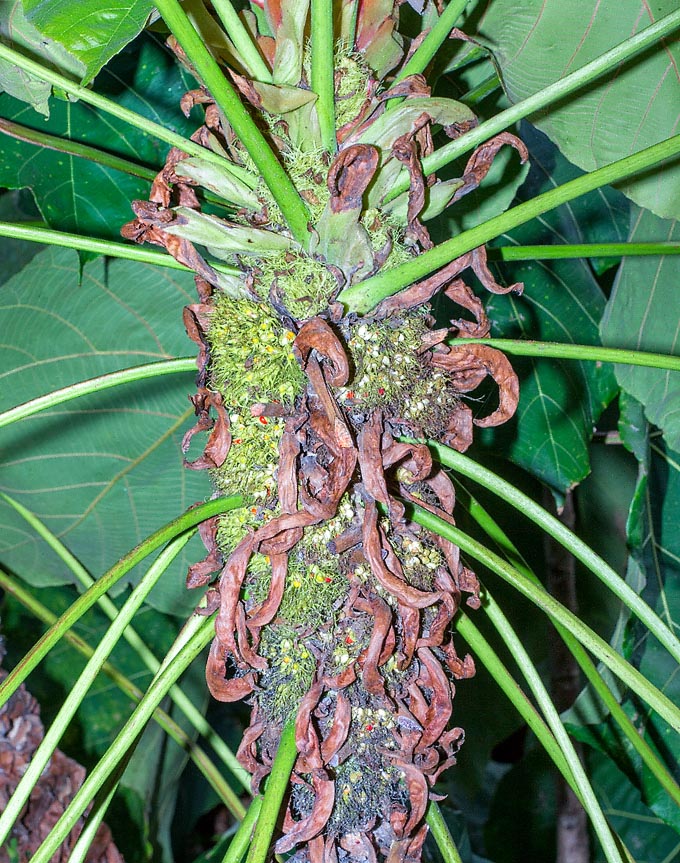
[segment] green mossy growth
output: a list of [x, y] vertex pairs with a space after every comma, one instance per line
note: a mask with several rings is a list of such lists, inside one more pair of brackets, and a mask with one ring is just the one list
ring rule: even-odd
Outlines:
[[360, 53], [353, 52], [346, 41], [341, 41], [336, 44], [335, 55], [335, 105], [336, 125], [339, 129], [354, 120], [358, 117], [368, 97], [369, 83], [372, 76], [372, 71]]
[[275, 417], [251, 416], [248, 412], [234, 413], [230, 414], [232, 442], [228, 457], [222, 466], [211, 471], [212, 480], [220, 491], [225, 494], [243, 494], [260, 503], [271, 500], [276, 494], [277, 489], [275, 476], [278, 465], [278, 449], [285, 425], [283, 420]]
[[327, 307], [331, 297], [338, 288], [338, 282], [331, 270], [320, 261], [302, 253], [288, 252], [283, 254], [263, 259], [258, 263], [258, 270], [254, 271], [255, 281], [254, 288], [263, 300], [267, 299], [272, 289], [291, 315], [298, 320], [303, 320], [314, 316]]
[[292, 627], [281, 625], [269, 625], [263, 629], [258, 652], [269, 661], [269, 668], [260, 675], [258, 682], [259, 691], [258, 703], [266, 718], [275, 723], [286, 722], [289, 717], [297, 713], [300, 702], [311, 686], [316, 666], [316, 660], [297, 633]]
[[235, 300], [223, 294], [216, 294], [208, 332], [211, 355], [211, 383], [223, 396], [225, 403], [231, 407], [248, 409], [254, 403], [277, 401], [291, 406], [303, 389], [305, 378], [292, 352], [293, 333], [286, 330], [272, 309], [265, 304], [243, 299]]

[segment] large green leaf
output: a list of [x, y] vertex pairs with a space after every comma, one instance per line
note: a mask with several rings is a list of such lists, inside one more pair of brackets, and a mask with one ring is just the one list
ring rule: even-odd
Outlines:
[[42, 34], [57, 40], [85, 65], [84, 84], [89, 83], [107, 62], [138, 35], [153, 8], [153, 3], [148, 0], [107, 0], [106, 5], [97, 0], [78, 0], [74, 3], [61, 0], [24, 0], [24, 7], [28, 18]]
[[[487, 5], [479, 23], [479, 33], [493, 51], [501, 71], [505, 88], [513, 103], [526, 98], [575, 70], [663, 16], [677, 10], [677, 0], [658, 0], [654, 4], [633, 0], [594, 4], [591, 0], [571, 0], [566, 7], [563, 0], [531, 0], [518, 4], [513, 0], [494, 0]], [[667, 38], [656, 50], [651, 50], [541, 114], [536, 121], [572, 162], [589, 171], [640, 150], [676, 134], [680, 104], [678, 69], [680, 62], [680, 42]], [[623, 191], [635, 201], [664, 217], [680, 217], [680, 165], [676, 164], [622, 186]]]
[[[210, 492], [206, 475], [183, 468], [179, 443], [192, 418], [187, 395], [194, 390], [190, 375], [144, 382], [80, 399], [4, 429], [0, 436], [3, 466], [0, 487], [40, 516], [95, 576], [153, 531]], [[0, 405], [4, 408], [97, 374], [192, 352], [180, 322], [182, 306], [193, 299], [192, 276], [129, 262], [97, 260], [85, 266], [80, 286], [78, 256], [74, 251], [47, 249], [4, 286], [0, 295]], [[5, 564], [37, 586], [72, 581], [61, 563], [8, 507], [1, 507], [0, 557]], [[183, 567], [202, 552], [196, 539], [183, 559], [167, 572], [150, 599], [159, 610], [185, 614], [197, 601], [183, 589]]]
[[[583, 362], [513, 358], [513, 364], [520, 377], [520, 402], [516, 418], [499, 430], [485, 435], [484, 440], [496, 446], [502, 444], [511, 458], [559, 492], [564, 492], [584, 478], [589, 472], [588, 444], [594, 424], [616, 390], [611, 368]], [[557, 260], [553, 261], [530, 261], [502, 265], [501, 269], [505, 282], [524, 281], [525, 288], [522, 296], [493, 296], [487, 303], [493, 335], [573, 343], [598, 344], [598, 322], [605, 306], [605, 298], [585, 260]], [[621, 240], [621, 211], [623, 198], [610, 189], [597, 191], [524, 226], [503, 239], [503, 243], [530, 244]], [[545, 137], [525, 124], [521, 134], [530, 147], [532, 169], [519, 197], [526, 200], [581, 173], [561, 156]]]
[[[30, 188], [47, 223], [57, 229], [108, 238], [119, 238], [120, 226], [132, 218], [130, 200], [148, 197], [150, 183], [138, 177], [84, 159], [4, 136], [0, 153], [0, 185], [9, 188]], [[153, 39], [143, 39], [137, 63], [136, 55], [122, 54], [98, 80], [98, 88], [122, 105], [183, 134], [190, 135], [199, 124], [186, 119], [179, 109], [179, 101], [184, 92], [193, 86], [192, 80]], [[0, 115], [28, 128], [88, 144], [140, 164], [159, 169], [168, 147], [133, 127], [81, 102], [75, 103], [54, 98], [50, 100], [50, 119], [45, 123], [27, 105], [3, 94], [0, 98]]]
[[[623, 260], [602, 323], [601, 331], [603, 343], [618, 347], [672, 354], [680, 354], [680, 318], [678, 300], [678, 261], [670, 256], [660, 257], [630, 257]], [[680, 372], [630, 366], [616, 366], [616, 376], [621, 387], [643, 403], [648, 420], [661, 428], [670, 447], [680, 452]], [[646, 211], [635, 208], [631, 215], [630, 241], [669, 240], [677, 242], [680, 237], [680, 223], [663, 220]]]
[[[59, 40], [48, 38], [37, 30], [26, 17], [20, 0], [0, 0], [0, 36], [14, 48], [24, 54], [64, 73], [69, 73], [74, 77], [81, 77], [85, 68], [82, 62], [68, 51]], [[35, 110], [47, 116], [49, 115], [48, 99], [51, 92], [51, 85], [3, 59], [0, 63], [0, 92], [4, 91], [16, 98], [31, 105]]]
[[[639, 801], [638, 794], [612, 760], [597, 753], [589, 753], [588, 760], [592, 784], [602, 804], [604, 813], [610, 823], [632, 854], [635, 861], [654, 861], [654, 863], [673, 863], [677, 861], [678, 843], [678, 835]], [[593, 849], [593, 863], [605, 863], [606, 859], [600, 847], [596, 845]]]

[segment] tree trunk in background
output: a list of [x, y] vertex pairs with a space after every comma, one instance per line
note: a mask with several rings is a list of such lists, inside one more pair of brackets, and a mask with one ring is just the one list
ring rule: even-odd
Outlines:
[[[590, 850], [587, 816], [576, 796], [561, 775], [558, 779], [557, 804], [557, 863], [590, 863]], [[551, 686], [553, 699], [558, 711], [562, 712], [572, 705], [581, 688], [580, 668], [555, 630], [551, 630]], [[558, 543], [546, 534], [547, 587], [552, 596], [573, 612], [578, 615], [575, 579], [575, 562], [573, 556]], [[566, 527], [573, 529], [575, 522], [573, 498], [571, 493], [567, 493], [563, 510], [556, 515]], [[555, 512], [555, 507], [552, 495], [545, 491], [545, 506]], [[576, 742], [575, 747], [580, 757], [582, 757], [581, 747]]]

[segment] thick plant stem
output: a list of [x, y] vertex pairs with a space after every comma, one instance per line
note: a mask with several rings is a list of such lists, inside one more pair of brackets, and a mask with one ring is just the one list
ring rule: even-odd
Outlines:
[[244, 65], [255, 80], [267, 83], [272, 83], [272, 75], [248, 31], [233, 6], [231, 0], [212, 0], [212, 5], [224, 27], [227, 35], [237, 50]]
[[149, 555], [181, 533], [214, 516], [243, 506], [243, 499], [239, 494], [213, 500], [195, 507], [167, 524], [158, 530], [123, 557], [89, 589], [83, 594], [62, 614], [54, 625], [46, 632], [0, 684], [0, 704], [4, 704], [17, 688], [62, 637], [96, 602], [105, 593], [135, 566]]
[[[217, 768], [212, 757], [189, 737], [179, 725], [162, 709], [158, 708], [153, 715], [154, 720], [188, 755], [229, 811], [237, 818], [243, 818], [245, 811], [243, 805]], [[13, 597], [37, 618], [49, 627], [57, 620], [57, 616], [23, 588], [19, 583], [0, 568], [0, 589]], [[118, 688], [134, 702], [140, 702], [144, 693], [113, 665], [107, 661], [102, 666], [101, 671], [109, 677]], [[66, 642], [88, 659], [93, 655], [95, 649], [72, 631], [68, 631], [64, 637]]]
[[76, 84], [68, 78], [28, 58], [0, 42], [0, 58], [76, 98], [126, 122], [153, 138], [163, 141], [171, 146], [176, 147], [189, 155], [196, 156], [238, 177], [253, 188], [257, 183], [257, 177], [216, 153], [196, 143], [173, 132], [162, 125], [146, 118], [133, 111], [126, 108], [88, 88]]
[[516, 568], [506, 564], [504, 560], [467, 534], [435, 515], [417, 506], [413, 506], [413, 520], [421, 525], [458, 545], [462, 550], [481, 563], [517, 590], [545, 613], [553, 621], [563, 626], [624, 683], [628, 686], [667, 722], [676, 732], [680, 733], [680, 709], [662, 692], [589, 627], [555, 600], [544, 588], [535, 584]]
[[124, 384], [168, 374], [187, 373], [195, 370], [195, 358], [180, 358], [141, 365], [113, 372], [73, 384], [36, 398], [0, 413], [0, 428], [77, 398]]
[[261, 809], [245, 863], [262, 863], [266, 860], [272, 838], [285, 792], [288, 788], [289, 779], [297, 756], [295, 737], [295, 717], [292, 718], [283, 729], [276, 754], [266, 786]]
[[311, 0], [311, 88], [317, 95], [316, 109], [319, 122], [323, 146], [330, 154], [335, 154], [337, 147], [335, 124], [334, 83], [334, 45], [333, 22], [333, 0]]
[[294, 238], [304, 247], [309, 239], [309, 211], [283, 167], [206, 46], [177, 0], [155, 0], [158, 11], [184, 51], [237, 137], [246, 149], [272, 194]]
[[23, 126], [6, 119], [0, 117], [0, 132], [18, 140], [46, 149], [88, 160], [102, 166], [115, 170], [152, 182], [158, 172], [104, 151], [77, 141], [56, 136]]
[[[7, 222], [0, 222], [0, 237], [6, 237], [60, 247], [143, 263], [194, 273], [191, 269], [178, 262], [167, 253], [111, 240], [102, 240], [36, 226]], [[213, 269], [228, 275], [239, 275], [239, 270], [220, 263], [209, 262]]]
[[462, 863], [462, 859], [444, 818], [438, 803], [434, 801], [430, 801], [428, 805], [426, 816], [426, 820], [445, 863]]
[[539, 195], [449, 240], [394, 268], [381, 271], [376, 275], [343, 290], [337, 298], [347, 307], [360, 314], [366, 314], [382, 300], [397, 293], [404, 288], [429, 275], [464, 254], [560, 205], [603, 186], [620, 181], [680, 153], [680, 134], [667, 140], [584, 175]]
[[[663, 38], [680, 27], [680, 10], [673, 12], [571, 73], [526, 99], [499, 113], [458, 139], [445, 145], [424, 159], [423, 167], [426, 174], [433, 173], [524, 118], [530, 117], [538, 111], [556, 103], [614, 69], [625, 61], [651, 47], [659, 44]], [[409, 188], [409, 174], [405, 171], [397, 180], [388, 197], [390, 201]]]
[[[583, 647], [564, 627], [557, 625], [556, 630], [578, 664], [590, 685], [610, 713], [630, 744], [638, 753], [647, 767], [673, 800], [676, 806], [680, 806], [680, 787], [658, 756], [639, 732], [623, 709]], [[482, 507], [476, 499], [470, 496], [468, 507], [470, 514], [490, 538], [499, 545], [508, 561], [534, 583], [538, 585], [540, 580], [528, 566], [511, 540], [489, 513]]]
[[114, 781], [137, 744], [142, 733], [154, 712], [171, 687], [213, 638], [212, 618], [204, 618], [193, 616], [185, 625], [158, 674], [151, 683], [144, 697], [106, 752], [89, 774], [54, 827], [31, 859], [31, 863], [49, 863], [56, 850], [73, 828], [95, 795], [110, 779]]
[[423, 73], [441, 46], [446, 40], [470, 1], [471, 0], [450, 0], [440, 17], [406, 64], [395, 78], [395, 84], [410, 75]]
[[489, 260], [515, 261], [615, 257], [673, 255], [680, 254], [680, 243], [666, 241], [662, 242], [569, 244], [502, 246], [488, 249]]
[[661, 619], [615, 571], [587, 545], [538, 504], [507, 481], [463, 454], [435, 441], [427, 442], [439, 462], [480, 484], [521, 512], [564, 546], [610, 589], [633, 614], [638, 617], [676, 660], [680, 664], [680, 641]]
[[[680, 370], [680, 357], [667, 354], [660, 354], [644, 351], [605, 347], [600, 345], [585, 345], [527, 340], [499, 339], [484, 339], [484, 344], [514, 355], [592, 361], [675, 370]], [[450, 344], [461, 345], [471, 343], [479, 343], [478, 339], [459, 338], [448, 342]]]

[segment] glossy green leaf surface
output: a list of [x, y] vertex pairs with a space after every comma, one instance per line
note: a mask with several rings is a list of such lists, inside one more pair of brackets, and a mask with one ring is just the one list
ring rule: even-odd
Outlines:
[[[0, 488], [34, 511], [96, 577], [147, 535], [210, 493], [206, 475], [183, 468], [179, 444], [194, 415], [187, 398], [194, 388], [191, 374], [151, 380], [77, 400], [4, 429], [0, 446], [3, 461]], [[4, 408], [94, 375], [192, 351], [180, 322], [183, 305], [193, 301], [193, 279], [187, 274], [171, 272], [129, 262], [99, 260], [85, 265], [80, 286], [77, 253], [54, 249], [45, 251], [3, 286], [0, 302], [1, 357], [0, 399]], [[3, 505], [0, 560], [17, 573], [37, 586], [71, 582], [72, 576], [10, 509]], [[183, 573], [187, 562], [201, 557], [201, 542], [193, 539], [185, 555], [167, 572], [150, 599], [165, 612], [188, 613], [198, 599], [184, 590]]]
[[[622, 263], [602, 323], [601, 331], [604, 344], [672, 354], [680, 354], [680, 306], [678, 300], [678, 264], [671, 256], [643, 258], [626, 258]], [[661, 428], [670, 448], [680, 451], [680, 373], [649, 368], [645, 369], [628, 366], [617, 366], [615, 370], [617, 379], [622, 388], [643, 404], [648, 420]], [[652, 236], [677, 241], [680, 236], [680, 225], [677, 221], [663, 220], [646, 211], [636, 209], [632, 212], [630, 241], [641, 241]]]
[[[33, 58], [40, 60], [64, 73], [69, 73], [75, 78], [80, 78], [85, 70], [83, 63], [66, 49], [59, 39], [50, 38], [38, 31], [25, 14], [24, 8], [20, 0], [4, 0], [0, 5], [0, 35], [15, 49]], [[20, 101], [27, 103], [36, 111], [47, 117], [50, 111], [48, 102], [52, 86], [4, 60], [0, 60], [0, 92], [4, 91]]]
[[[485, 441], [507, 444], [510, 458], [559, 492], [564, 492], [585, 477], [589, 470], [588, 447], [593, 425], [615, 392], [615, 381], [610, 367], [584, 362], [513, 358], [513, 364], [520, 378], [520, 402], [516, 417], [504, 427], [485, 436]], [[487, 305], [493, 335], [572, 343], [599, 344], [598, 325], [606, 301], [588, 263], [582, 260], [524, 262], [501, 265], [504, 283], [522, 281], [525, 287], [522, 295], [492, 296]], [[503, 238], [503, 243], [522, 244], [622, 240], [621, 214], [625, 215], [625, 199], [610, 190], [602, 190], [583, 197], [575, 204], [556, 210]], [[564, 159], [545, 137], [525, 126], [522, 134], [530, 146], [532, 169], [519, 195], [525, 199], [578, 175], [578, 171]]]
[[[118, 239], [121, 226], [133, 217], [129, 202], [138, 198], [147, 198], [150, 187], [147, 181], [97, 163], [3, 135], [0, 151], [0, 185], [9, 188], [30, 188], [47, 224], [58, 229], [93, 236]], [[54, 98], [50, 100], [50, 116], [47, 122], [26, 105], [5, 94], [0, 97], [0, 115], [21, 125], [52, 135], [78, 141], [124, 158], [148, 168], [160, 169], [168, 147], [125, 123], [84, 104]], [[191, 134], [199, 123], [185, 119], [179, 108], [179, 101], [184, 92], [194, 86], [192, 80], [155, 41], [144, 40], [138, 63], [133, 63], [124, 55], [119, 56], [111, 68], [100, 76], [101, 89], [121, 104], [180, 133]]]
[[59, 42], [85, 66], [83, 84], [89, 83], [106, 63], [139, 34], [153, 8], [153, 3], [148, 0], [110, 0], [104, 5], [98, 0], [78, 0], [74, 3], [61, 0], [23, 0], [27, 17], [41, 33]]
[[[513, 103], [530, 96], [613, 47], [665, 15], [677, 10], [676, 0], [658, 0], [652, 5], [636, 0], [592, 4], [591, 0], [571, 0], [567, 8], [561, 0], [528, 0], [519, 5], [511, 0], [495, 0], [485, 7], [478, 24], [478, 33], [492, 50], [501, 70], [505, 89]], [[589, 171], [663, 140], [676, 133], [680, 104], [678, 69], [680, 62], [680, 43], [671, 37], [656, 49], [649, 51], [550, 109], [534, 121], [559, 147], [566, 157], [583, 169]], [[680, 166], [676, 164], [625, 184], [621, 189], [636, 202], [665, 217], [680, 216]]]

